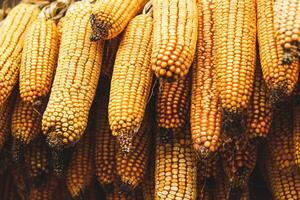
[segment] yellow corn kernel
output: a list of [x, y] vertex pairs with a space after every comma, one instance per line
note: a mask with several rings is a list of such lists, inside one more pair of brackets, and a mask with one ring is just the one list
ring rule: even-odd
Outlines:
[[116, 165], [115, 160], [116, 148], [115, 146], [116, 142], [116, 138], [112, 136], [108, 120], [108, 108], [109, 94], [110, 86], [109, 88], [110, 81], [102, 77], [101, 76], [98, 93], [98, 98], [96, 98], [96, 103], [95, 122], [94, 131], [96, 135], [95, 138], [96, 142], [95, 149], [95, 171], [98, 182], [107, 190], [111, 190], [116, 177]]
[[293, 107], [293, 151], [294, 155], [295, 163], [297, 166], [300, 166], [300, 105], [297, 105]]
[[260, 66], [259, 61], [257, 61], [257, 65], [255, 71], [254, 81], [253, 88], [253, 92], [246, 114], [246, 133], [247, 137], [251, 139], [258, 138], [264, 138], [268, 135], [271, 124], [272, 115], [271, 106], [271, 102], [269, 96], [270, 94], [268, 89], [262, 76], [262, 72]]
[[115, 38], [114, 39], [105, 41], [104, 46], [103, 58], [101, 70], [101, 74], [103, 74], [107, 76], [107, 77], [111, 79], [113, 72], [114, 65], [118, 49], [119, 46], [121, 41], [122, 36], [119, 36]]
[[151, 57], [152, 69], [155, 73], [157, 77], [172, 81], [182, 78], [187, 75], [193, 60], [196, 49], [197, 35], [197, 26], [198, 24], [196, 0], [152, 0], [153, 8], [153, 13], [154, 23], [153, 28], [154, 34], [152, 58]]
[[252, 93], [252, 89], [254, 77], [256, 48], [256, 13], [255, 0], [216, 0], [216, 53], [217, 83], [217, 88], [220, 94], [222, 109], [230, 115], [240, 114], [243, 110], [247, 108]]
[[270, 158], [271, 156], [272, 161], [278, 170], [286, 170], [291, 169], [295, 167], [295, 158], [293, 144], [293, 126], [292, 113], [293, 113], [291, 105], [282, 105], [274, 111], [273, 115], [273, 119], [271, 129], [268, 137], [267, 138], [267, 150], [269, 153]]
[[61, 18], [60, 18], [57, 24], [57, 28], [58, 40], [58, 46], [60, 46], [62, 36], [62, 32], [64, 24], [65, 18], [63, 17]]
[[271, 155], [266, 152], [265, 151], [262, 161], [265, 168], [266, 176], [268, 184], [269, 182], [269, 187], [273, 195], [274, 200], [281, 200], [285, 199], [292, 200], [296, 200], [300, 199], [300, 175], [298, 170], [296, 169], [284, 170], [280, 170], [271, 158]]
[[86, 131], [85, 135], [83, 135], [82, 139], [79, 141], [75, 148], [76, 148], [73, 154], [72, 155], [71, 161], [67, 172], [66, 179], [66, 183], [69, 191], [72, 197], [72, 198], [76, 198], [80, 197], [81, 194], [89, 185], [93, 176], [93, 163], [94, 149], [92, 141], [93, 137], [89, 131]]
[[28, 144], [40, 134], [41, 134], [41, 127], [42, 115], [44, 111], [47, 104], [44, 102], [38, 105], [33, 105], [29, 103], [22, 101], [20, 97], [18, 95], [17, 99], [12, 116], [11, 131], [13, 138], [22, 144], [26, 145]]
[[8, 17], [4, 20], [0, 29], [0, 56], [1, 54], [0, 61], [0, 107], [2, 106], [12, 92], [14, 87], [17, 83], [19, 71], [22, 52], [23, 45], [26, 31], [27, 31], [32, 23], [37, 17], [40, 11], [38, 7], [32, 4], [20, 3], [9, 12]]
[[150, 125], [145, 119], [141, 128], [138, 132], [133, 139], [131, 147], [129, 152], [128, 152], [122, 148], [118, 148], [118, 151], [116, 155], [116, 168], [117, 174], [120, 179], [121, 185], [122, 190], [128, 191], [132, 191], [139, 186], [143, 179], [146, 171], [146, 167], [148, 162], [148, 157], [150, 145], [151, 132]]
[[190, 102], [191, 82], [191, 71], [185, 78], [171, 83], [166, 82], [161, 80], [159, 83], [159, 88], [156, 101], [156, 120], [159, 127], [167, 129], [180, 129], [184, 127], [188, 118]]
[[237, 189], [246, 187], [249, 181], [251, 175], [255, 167], [256, 163], [257, 155], [256, 144], [245, 140], [240, 138], [236, 139], [233, 139], [231, 144], [229, 146], [225, 151], [221, 153], [222, 163], [225, 173], [230, 184], [233, 189]]
[[196, 54], [193, 65], [192, 82], [191, 111], [190, 118], [192, 139], [194, 148], [200, 157], [204, 158], [215, 152], [218, 148], [221, 131], [221, 112], [219, 96], [217, 89], [216, 80], [217, 76], [216, 72], [215, 57], [215, 2], [211, 0], [206, 1], [202, 0], [197, 2], [198, 10], [198, 37]]
[[115, 1], [99, 0], [95, 5], [91, 17], [91, 24], [93, 31], [90, 38], [93, 42], [102, 39], [111, 39], [115, 37], [123, 31], [128, 23], [143, 7], [146, 4], [147, 0], [142, 0], [120, 1]]
[[196, 158], [191, 146], [190, 135], [188, 128], [184, 130], [176, 133], [174, 133], [172, 139], [167, 143], [160, 143], [160, 134], [158, 133], [156, 137], [156, 141], [155, 178], [155, 200], [162, 199], [168, 200], [175, 199], [196, 199], [197, 177]]
[[287, 96], [291, 94], [297, 82], [298, 78], [298, 63], [295, 59], [290, 66], [282, 62], [283, 50], [279, 43], [276, 39], [276, 32], [275, 28], [274, 21], [276, 17], [274, 11], [274, 1], [264, 0], [257, 0], [257, 31], [260, 57], [262, 70], [264, 79], [268, 87], [271, 91], [272, 95], [272, 101], [275, 103], [283, 98], [283, 96]]
[[13, 108], [14, 110], [15, 102], [16, 92], [14, 92], [8, 99], [0, 109], [0, 151], [1, 151], [10, 133], [11, 122], [12, 114]]
[[29, 197], [30, 200], [48, 200], [57, 199], [55, 198], [57, 194], [58, 193], [55, 193], [57, 187], [59, 182], [59, 179], [53, 175], [47, 175], [49, 176], [48, 180], [46, 184], [41, 186], [42, 187], [35, 188], [37, 187], [32, 187], [30, 188]]
[[26, 172], [27, 176], [30, 181], [35, 187], [39, 187], [40, 186], [46, 182], [49, 175], [50, 165], [49, 161], [50, 157], [49, 150], [46, 143], [43, 138], [39, 137], [31, 143], [25, 151], [24, 158]]
[[55, 21], [51, 19], [47, 20], [46, 18], [37, 18], [32, 24], [30, 28], [25, 37], [21, 62], [19, 81], [20, 89], [20, 95], [23, 101], [33, 103], [48, 95], [50, 91], [51, 85], [53, 78], [57, 62], [58, 50], [58, 36], [57, 27]]
[[77, 142], [86, 129], [89, 111], [95, 95], [101, 68], [102, 46], [102, 42], [90, 42], [89, 37], [92, 31], [89, 25], [89, 17], [92, 11], [93, 5], [86, 1], [80, 1], [71, 5], [67, 12], [62, 32], [62, 41], [60, 47], [57, 69], [51, 90], [50, 98], [45, 112], [43, 116], [42, 125], [42, 130], [47, 136], [49, 145], [53, 147], [62, 148], [70, 146]]
[[149, 155], [147, 167], [142, 184], [142, 189], [144, 200], [152, 200], [154, 199], [155, 187], [154, 172], [155, 174], [155, 161], [154, 163], [155, 157], [155, 147], [154, 147], [151, 142], [150, 147]]
[[142, 14], [134, 18], [129, 24], [126, 29], [118, 50], [114, 66], [110, 92], [109, 107], [109, 121], [110, 127], [114, 136], [126, 137], [131, 138], [136, 134], [143, 120], [146, 107], [149, 97], [151, 89], [152, 75], [150, 68], [150, 59], [152, 44], [152, 18], [148, 15]]
[[274, 22], [276, 38], [277, 42], [282, 46], [284, 50], [284, 54], [282, 58], [282, 62], [286, 64], [291, 64], [295, 58], [297, 61], [300, 54], [300, 2], [297, 0], [276, 0], [274, 4]]

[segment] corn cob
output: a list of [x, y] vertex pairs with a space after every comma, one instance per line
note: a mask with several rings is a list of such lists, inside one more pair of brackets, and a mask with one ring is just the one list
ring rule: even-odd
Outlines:
[[290, 106], [284, 105], [275, 110], [274, 112], [272, 124], [269, 136], [267, 138], [267, 149], [270, 153], [269, 155], [272, 159], [274, 164], [278, 170], [282, 170], [292, 168], [295, 166], [295, 158], [293, 146], [293, 139], [292, 126], [293, 128], [292, 114], [293, 112]]
[[11, 165], [9, 170], [11, 175], [12, 175], [13, 181], [16, 188], [18, 195], [22, 198], [20, 199], [25, 199], [27, 198], [24, 198], [28, 196], [29, 186], [28, 180], [26, 179], [25, 175], [22, 170], [20, 166], [21, 166], [25, 163], [21, 163], [18, 165]]
[[75, 2], [69, 9], [65, 17], [63, 29], [62, 40], [60, 47], [58, 63], [49, 101], [45, 112], [43, 116], [42, 125], [43, 132], [47, 135], [50, 146], [60, 148], [71, 146], [78, 141], [85, 130], [87, 125], [88, 115], [96, 90], [99, 77], [102, 54], [102, 42], [93, 43], [88, 39], [92, 31], [89, 25], [89, 17], [94, 5], [86, 1]]
[[290, 66], [282, 62], [283, 50], [278, 42], [275, 38], [276, 36], [274, 24], [274, 18], [276, 18], [274, 11], [274, 1], [264, 0], [257, 0], [257, 29], [259, 48], [260, 57], [263, 75], [264, 80], [265, 80], [268, 87], [271, 90], [273, 102], [279, 101], [282, 97], [291, 94], [297, 82], [298, 78], [298, 65], [296, 60]]
[[234, 139], [232, 143], [231, 147], [221, 154], [222, 159], [222, 163], [225, 173], [232, 188], [245, 188], [245, 187], [248, 183], [250, 176], [255, 168], [257, 155], [256, 148], [256, 144], [252, 142], [244, 141], [243, 142], [241, 138], [237, 139]]
[[172, 81], [183, 78], [189, 71], [190, 66], [191, 66], [196, 49], [197, 33], [197, 26], [198, 24], [196, 0], [152, 0], [153, 8], [153, 12], [154, 24], [153, 28], [154, 34], [152, 58], [151, 57], [152, 71], [154, 71], [157, 77]]
[[295, 163], [297, 166], [300, 166], [300, 105], [296, 105], [298, 106], [293, 107], [293, 151], [294, 155]]
[[11, 114], [14, 107], [16, 94], [13, 93], [4, 104], [3, 107], [0, 107], [0, 151], [2, 150], [7, 138], [10, 134], [11, 118], [12, 114]]
[[12, 177], [9, 173], [6, 173], [2, 178], [1, 176], [2, 183], [0, 183], [1, 188], [1, 192], [0, 194], [2, 199], [7, 200], [15, 200], [20, 198], [18, 196], [16, 190]]
[[114, 190], [106, 195], [106, 200], [139, 200], [143, 199], [143, 198], [140, 191], [138, 189], [133, 192], [127, 193], [123, 193], [118, 185], [119, 184], [115, 184], [114, 188], [115, 188]]
[[43, 184], [47, 181], [47, 177], [50, 169], [49, 170], [50, 165], [49, 161], [50, 157], [49, 151], [45, 142], [41, 137], [39, 137], [31, 143], [29, 147], [25, 151], [24, 160], [28, 179], [29, 179], [34, 186], [38, 187]]
[[117, 53], [121, 40], [122, 36], [114, 38], [115, 39], [105, 41], [104, 45], [103, 60], [101, 71], [101, 74], [103, 74], [110, 78], [112, 77], [114, 65]]
[[130, 152], [124, 152], [122, 148], [118, 148], [118, 151], [116, 155], [116, 168], [117, 174], [120, 179], [121, 183], [121, 190], [128, 191], [132, 191], [138, 186], [139, 186], [143, 179], [146, 171], [146, 167], [148, 162], [149, 146], [151, 137], [150, 126], [147, 121], [143, 121], [143, 126], [133, 139], [131, 149], [130, 147]]
[[159, 127], [167, 129], [180, 129], [184, 127], [186, 123], [188, 116], [190, 103], [189, 99], [191, 87], [191, 73], [189, 73], [186, 78], [170, 83], [162, 81], [159, 82], [159, 90], [157, 95], [156, 104], [156, 120]]
[[128, 23], [142, 8], [146, 4], [147, 0], [143, 0], [121, 1], [115, 1], [99, 0], [95, 5], [91, 17], [90, 16], [91, 25], [93, 32], [90, 37], [91, 41], [96, 41], [102, 39], [111, 39], [115, 37], [123, 31]]
[[216, 86], [216, 67], [214, 58], [215, 54], [215, 26], [214, 28], [215, 14], [214, 10], [215, 8], [214, 1], [211, 0], [207, 1], [199, 1], [197, 5], [198, 7], [198, 34], [197, 49], [195, 59], [193, 65], [192, 83], [191, 112], [190, 118], [192, 139], [194, 148], [201, 158], [206, 157], [217, 150], [219, 142], [219, 138], [221, 133], [221, 110], [219, 104], [219, 97]]
[[217, 174], [217, 166], [220, 165], [219, 161], [219, 157], [218, 155], [214, 155], [209, 157], [208, 157], [205, 159], [199, 160], [197, 166], [197, 170], [198, 174], [207, 178], [214, 178]]
[[31, 24], [38, 15], [40, 10], [36, 5], [21, 3], [13, 8], [10, 12], [0, 28], [0, 55], [2, 55], [0, 59], [0, 107], [2, 106], [12, 92], [14, 87], [17, 83], [18, 75], [20, 66], [21, 56], [25, 33], [27, 31]]
[[26, 145], [28, 144], [38, 136], [41, 132], [41, 127], [42, 115], [44, 111], [46, 106], [46, 102], [44, 102], [39, 105], [33, 105], [30, 103], [25, 102], [21, 100], [20, 96], [18, 96], [17, 99], [16, 103], [12, 116], [11, 131], [13, 138], [22, 144]]
[[90, 183], [88, 188], [86, 188], [85, 192], [83, 194], [82, 199], [95, 200], [97, 199], [96, 191], [94, 190], [96, 190], [95, 185], [92, 181], [91, 183]]
[[256, 15], [255, 0], [242, 0], [238, 1], [234, 0], [217, 0], [216, 7], [216, 54], [217, 84], [217, 88], [220, 94], [222, 109], [230, 115], [240, 114], [243, 110], [247, 108], [252, 91], [254, 76], [256, 44]]
[[146, 200], [152, 200], [154, 199], [155, 187], [154, 172], [155, 174], [155, 161], [154, 163], [155, 157], [155, 144], [150, 144], [150, 152], [152, 152], [148, 154], [149, 156], [149, 160], [147, 165], [147, 169], [145, 174], [144, 179], [142, 183], [143, 199]]
[[57, 62], [58, 48], [58, 32], [56, 24], [54, 20], [43, 17], [40, 17], [34, 21], [31, 26], [25, 37], [21, 62], [20, 71], [19, 81], [20, 87], [20, 96], [23, 101], [33, 103], [48, 95], [49, 94], [53, 78]]
[[220, 200], [238, 199], [243, 200], [250, 200], [249, 190], [247, 185], [241, 190], [234, 190], [231, 186], [231, 185], [224, 172], [220, 170], [219, 170], [218, 174], [216, 177], [215, 183], [213, 185], [212, 189], [213, 199]]
[[58, 39], [58, 48], [60, 46], [62, 35], [63, 26], [64, 26], [65, 17], [63, 17], [58, 21], [57, 25], [57, 29]]
[[272, 113], [271, 110], [271, 104], [269, 96], [269, 91], [262, 76], [262, 72], [259, 64], [256, 67], [254, 79], [253, 89], [253, 93], [247, 110], [246, 117], [246, 133], [247, 137], [251, 139], [263, 137], [263, 138], [267, 137], [271, 124]]
[[116, 141], [115, 137], [112, 136], [108, 120], [108, 112], [109, 90], [110, 90], [109, 85], [109, 81], [101, 81], [106, 79], [101, 78], [100, 81], [99, 94], [98, 92], [99, 97], [96, 102], [95, 125], [94, 131], [96, 135], [95, 140], [96, 140], [95, 151], [95, 166], [96, 176], [99, 183], [107, 190], [111, 190], [115, 179], [116, 174], [115, 169], [115, 158], [116, 150], [115, 145]]
[[279, 44], [283, 47], [284, 51], [283, 59], [282, 61], [287, 64], [291, 64], [295, 58], [297, 60], [300, 53], [300, 2], [296, 0], [276, 0], [274, 4], [274, 24], [276, 32], [276, 39]]
[[298, 200], [300, 197], [300, 176], [299, 171], [293, 169], [291, 170], [287, 170], [283, 171], [278, 168], [276, 163], [274, 163], [272, 159], [270, 154], [265, 154], [264, 157], [264, 164], [266, 169], [267, 177], [268, 181], [270, 185], [274, 200], [281, 200], [285, 199], [292, 200]]
[[156, 135], [156, 140], [155, 179], [155, 199], [195, 199], [196, 197], [197, 172], [196, 163], [196, 159], [191, 147], [190, 137], [190, 133], [187, 127], [185, 130], [174, 134], [171, 140], [166, 144], [160, 142], [160, 134]]
[[143, 14], [136, 17], [131, 21], [127, 27], [117, 53], [111, 84], [109, 107], [109, 121], [110, 127], [114, 136], [117, 136], [131, 139], [137, 132], [142, 122], [151, 89], [152, 78], [152, 74], [150, 70], [150, 60], [152, 40], [152, 18], [148, 15]]
[[93, 175], [93, 164], [94, 149], [92, 143], [92, 137], [91, 133], [87, 131], [77, 145], [74, 153], [73, 153], [70, 165], [68, 169], [66, 180], [68, 189], [70, 193], [73, 198], [77, 198], [81, 196], [82, 193], [90, 183]]
[[56, 188], [58, 185], [58, 178], [51, 174], [46, 184], [41, 187], [37, 188], [33, 187], [31, 187], [29, 197], [30, 200], [48, 200], [57, 199], [54, 197], [58, 194], [55, 193]]

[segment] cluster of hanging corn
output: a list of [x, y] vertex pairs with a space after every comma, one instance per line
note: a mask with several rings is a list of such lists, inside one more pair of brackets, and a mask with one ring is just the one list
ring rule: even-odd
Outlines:
[[[46, 1], [40, 0], [24, 0], [10, 7], [5, 0], [0, 11], [0, 196], [6, 200], [24, 199], [37, 200], [67, 199], [152, 200], [201, 200], [266, 199], [262, 195], [269, 191], [274, 200], [300, 200], [300, 132], [300, 80], [298, 82], [300, 49], [300, 0], [292, 0], [85, 0], [78, 1], [66, 0]], [[269, 186], [262, 192], [255, 185], [265, 184]], [[264, 181], [254, 178], [263, 174]]]

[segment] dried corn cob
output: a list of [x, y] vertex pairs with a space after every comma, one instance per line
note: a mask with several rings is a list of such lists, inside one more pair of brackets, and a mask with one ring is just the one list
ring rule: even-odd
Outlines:
[[38, 188], [32, 187], [31, 186], [29, 197], [30, 200], [48, 200], [57, 199], [55, 198], [57, 194], [55, 194], [56, 187], [58, 186], [58, 178], [53, 175], [50, 175], [49, 180], [48, 178], [47, 184], [43, 185], [43, 186]]
[[41, 133], [41, 127], [42, 115], [44, 111], [47, 104], [44, 102], [39, 105], [33, 105], [29, 103], [22, 101], [20, 97], [18, 95], [16, 103], [12, 116], [11, 132], [14, 139], [22, 145], [27, 145]]
[[9, 134], [10, 134], [11, 118], [12, 114], [11, 114], [13, 110], [15, 102], [16, 92], [14, 92], [8, 99], [4, 104], [3, 107], [0, 107], [0, 149], [1, 151], [6, 141]]
[[49, 94], [53, 78], [57, 62], [58, 50], [58, 32], [56, 24], [54, 20], [43, 17], [39, 17], [39, 18], [35, 20], [27, 33], [25, 37], [21, 62], [19, 81], [20, 87], [20, 96], [23, 101], [33, 103], [48, 95]]
[[70, 193], [73, 198], [77, 198], [81, 196], [82, 193], [90, 183], [93, 175], [93, 164], [94, 149], [92, 143], [92, 137], [91, 133], [87, 130], [85, 134], [82, 138], [77, 145], [75, 149], [75, 152], [73, 153], [70, 165], [68, 169], [66, 180], [68, 189]]
[[120, 36], [119, 36], [115, 38], [114, 39], [105, 41], [104, 46], [103, 59], [101, 71], [101, 74], [103, 74], [110, 78], [112, 77], [114, 65], [118, 49], [122, 37]]
[[65, 17], [63, 17], [58, 21], [57, 25], [57, 29], [58, 39], [58, 46], [60, 46], [62, 35], [63, 26], [64, 26]]
[[255, 0], [242, 0], [238, 1], [234, 0], [217, 0], [216, 7], [216, 55], [217, 81], [217, 88], [220, 93], [222, 109], [227, 113], [235, 115], [238, 114], [247, 108], [252, 91], [253, 81], [254, 79], [256, 43], [256, 15]]
[[233, 140], [231, 145], [225, 152], [221, 153], [222, 163], [224, 170], [225, 173], [232, 188], [245, 188], [248, 183], [250, 176], [255, 168], [257, 155], [256, 149], [256, 145], [255, 143], [243, 140], [240, 138]]
[[44, 140], [44, 138], [39, 137], [31, 143], [29, 147], [25, 151], [24, 159], [27, 175], [27, 176], [30, 181], [34, 186], [38, 187], [46, 182], [47, 180], [48, 175], [49, 171], [50, 163], [49, 164], [50, 156], [49, 151], [47, 145]]
[[155, 174], [155, 144], [150, 144], [150, 152], [152, 153], [148, 153], [149, 157], [149, 160], [147, 165], [147, 169], [145, 174], [144, 179], [142, 183], [143, 199], [146, 200], [152, 200], [154, 199], [155, 187], [154, 172]]
[[2, 182], [0, 183], [1, 189], [1, 194], [0, 194], [2, 199], [9, 200], [14, 200], [19, 199], [18, 195], [17, 194], [16, 188], [13, 181], [12, 176], [8, 173], [7, 173], [2, 177], [1, 178]]
[[276, 32], [276, 39], [278, 43], [282, 46], [284, 50], [284, 54], [282, 59], [283, 63], [291, 64], [295, 58], [296, 61], [300, 53], [300, 2], [296, 0], [276, 0], [274, 4], [274, 24]]
[[115, 37], [123, 31], [128, 23], [142, 8], [146, 4], [147, 0], [143, 0], [121, 1], [115, 1], [99, 0], [95, 5], [90, 19], [92, 27], [93, 32], [90, 38], [93, 42], [102, 39], [111, 39]]
[[265, 138], [268, 134], [271, 124], [272, 113], [271, 110], [271, 104], [269, 96], [269, 91], [263, 79], [261, 69], [259, 63], [256, 67], [254, 79], [253, 89], [253, 93], [247, 110], [246, 117], [246, 133], [247, 137], [251, 139], [261, 137]]
[[136, 134], [139, 129], [143, 119], [148, 99], [151, 91], [152, 75], [150, 68], [150, 60], [152, 40], [152, 19], [149, 15], [143, 14], [134, 18], [127, 27], [117, 53], [111, 84], [109, 104], [109, 119], [110, 127], [114, 136], [122, 137], [130, 139]]
[[198, 24], [196, 0], [152, 0], [153, 8], [153, 12], [154, 24], [153, 28], [154, 34], [152, 58], [151, 57], [152, 67], [152, 71], [154, 71], [157, 77], [165, 79], [169, 81], [173, 81], [184, 77], [189, 71], [190, 66], [191, 66], [196, 49], [197, 33], [197, 26]]
[[159, 89], [156, 102], [156, 120], [159, 127], [167, 129], [180, 129], [184, 127], [186, 123], [188, 116], [190, 103], [189, 99], [191, 87], [191, 71], [185, 78], [171, 83], [166, 82], [162, 81], [159, 82]]
[[100, 84], [98, 93], [99, 97], [97, 99], [96, 104], [95, 123], [95, 127], [94, 131], [96, 135], [95, 138], [96, 142], [95, 149], [95, 164], [96, 176], [99, 183], [107, 190], [111, 190], [115, 179], [116, 174], [115, 167], [115, 158], [116, 150], [115, 145], [116, 141], [115, 137], [112, 136], [108, 120], [108, 110], [109, 92], [110, 88], [109, 85], [109, 81], [102, 78], [100, 80]]
[[249, 191], [247, 184], [242, 190], [234, 190], [231, 186], [229, 181], [222, 170], [219, 169], [218, 176], [217, 174], [215, 182], [213, 185], [212, 189], [213, 199], [220, 200], [238, 199], [243, 200], [250, 200]]
[[257, 0], [257, 29], [259, 48], [261, 64], [262, 68], [263, 76], [269, 89], [271, 90], [272, 94], [272, 101], [276, 102], [282, 99], [282, 97], [291, 94], [295, 86], [298, 79], [298, 70], [297, 61], [294, 61], [290, 66], [282, 63], [283, 51], [279, 43], [275, 38], [276, 36], [274, 24], [274, 20], [275, 16], [273, 8], [274, 8], [274, 1], [264, 0]]
[[300, 105], [296, 105], [298, 106], [293, 107], [293, 151], [294, 155], [295, 163], [297, 166], [300, 166]]
[[47, 135], [50, 146], [59, 148], [71, 146], [80, 139], [85, 130], [87, 125], [88, 115], [96, 90], [99, 77], [102, 54], [102, 43], [95, 43], [90, 41], [89, 37], [92, 31], [89, 25], [89, 17], [92, 11], [93, 5], [85, 0], [80, 2], [76, 2], [68, 9], [63, 27], [62, 42], [60, 46], [58, 64], [54, 80], [48, 105], [43, 116], [42, 125], [43, 132]]
[[214, 178], [217, 174], [217, 166], [220, 165], [219, 160], [219, 155], [218, 154], [211, 156], [206, 158], [206, 159], [199, 160], [197, 166], [197, 170], [198, 174], [207, 178]]
[[155, 179], [155, 199], [196, 199], [196, 188], [197, 182], [196, 178], [197, 176], [196, 159], [193, 151], [191, 147], [190, 137], [190, 133], [187, 127], [185, 130], [174, 134], [171, 140], [166, 144], [160, 142], [160, 134], [157, 134], [156, 139]]
[[131, 149], [130, 147], [130, 152], [124, 152], [122, 148], [118, 148], [118, 151], [116, 155], [116, 168], [117, 174], [120, 179], [121, 183], [121, 190], [128, 191], [133, 191], [142, 181], [144, 177], [146, 171], [146, 167], [148, 163], [149, 150], [150, 146], [151, 132], [150, 133], [151, 128], [150, 124], [145, 120], [143, 126], [133, 139]]
[[22, 199], [26, 199], [27, 195], [28, 197], [29, 185], [28, 181], [25, 176], [25, 175], [22, 170], [20, 166], [21, 166], [25, 163], [21, 163], [18, 165], [11, 165], [10, 168], [10, 173], [12, 176], [14, 184], [16, 188], [18, 194], [21, 198]]
[[295, 158], [293, 146], [293, 132], [292, 128], [293, 128], [292, 114], [293, 112], [291, 106], [287, 105], [282, 105], [281, 107], [277, 108], [274, 112], [272, 124], [269, 136], [267, 138], [267, 144], [269, 155], [272, 159], [274, 164], [278, 170], [282, 170], [295, 167]]
[[40, 11], [36, 5], [21, 3], [13, 8], [10, 12], [0, 28], [0, 56], [1, 54], [0, 63], [0, 107], [2, 106], [9, 96], [17, 82], [19, 70], [24, 39], [25, 33], [28, 29], [33, 21], [38, 15]]
[[294, 169], [290, 170], [283, 171], [278, 168], [276, 163], [274, 163], [272, 159], [270, 154], [265, 154], [263, 159], [266, 170], [267, 176], [268, 181], [270, 185], [274, 200], [281, 200], [285, 199], [292, 200], [298, 200], [300, 197], [300, 176], [299, 171], [295, 170]]
[[216, 85], [216, 68], [214, 56], [215, 56], [215, 14], [214, 10], [215, 8], [214, 1], [210, 0], [208, 1], [199, 1], [197, 5], [198, 7], [198, 33], [197, 50], [193, 66], [192, 82], [191, 113], [190, 118], [192, 139], [194, 148], [200, 157], [203, 158], [208, 156], [217, 150], [219, 142], [219, 138], [221, 133], [221, 111], [219, 97]]
[[143, 199], [142, 195], [139, 189], [138, 189], [133, 192], [127, 193], [123, 193], [118, 185], [117, 184], [113, 187], [116, 188], [111, 192], [106, 195], [106, 200], [139, 200]]

